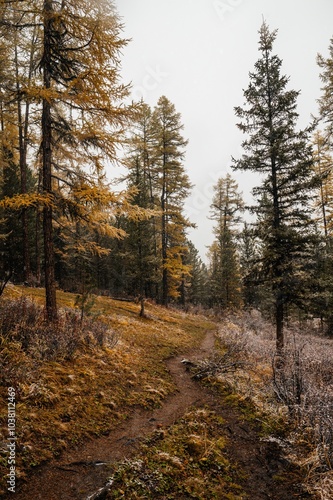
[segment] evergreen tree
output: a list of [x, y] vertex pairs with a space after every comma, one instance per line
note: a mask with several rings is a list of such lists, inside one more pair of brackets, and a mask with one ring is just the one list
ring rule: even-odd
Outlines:
[[309, 142], [309, 128], [302, 131], [296, 131], [298, 115], [296, 111], [296, 103], [299, 92], [287, 89], [288, 77], [280, 75], [282, 62], [278, 56], [272, 54], [273, 45], [278, 31], [270, 32], [267, 24], [263, 23], [260, 30], [259, 49], [262, 57], [256, 62], [254, 72], [250, 73], [250, 84], [244, 92], [245, 102], [244, 107], [235, 108], [236, 116], [241, 120], [237, 127], [249, 136], [242, 144], [244, 151], [242, 158], [234, 161], [234, 168], [240, 170], [249, 170], [261, 174], [263, 180], [260, 186], [254, 189], [254, 194], [257, 198], [257, 204], [254, 209], [261, 217], [258, 226], [263, 244], [262, 264], [261, 275], [271, 286], [274, 301], [277, 349], [282, 349], [284, 345], [284, 334], [283, 330], [286, 306], [293, 301], [301, 304], [308, 272], [309, 259], [311, 254], [310, 235], [311, 208], [309, 202], [313, 185], [312, 152]]
[[195, 305], [202, 305], [204, 306], [208, 304], [208, 296], [207, 292], [208, 284], [208, 270], [206, 266], [200, 257], [199, 252], [191, 241], [187, 241], [188, 252], [185, 262], [189, 265], [191, 269], [191, 273], [186, 282], [187, 284], [187, 298], [189, 303]]
[[236, 241], [237, 225], [240, 221], [239, 213], [243, 208], [243, 203], [241, 195], [238, 191], [238, 186], [235, 180], [228, 173], [224, 178], [220, 178], [214, 188], [214, 194], [211, 207], [211, 217], [216, 223], [214, 230], [216, 240], [211, 251], [212, 260], [210, 280], [211, 280], [211, 303], [217, 305], [223, 309], [235, 308], [239, 308], [242, 302], [241, 298], [242, 294]]
[[128, 235], [123, 244], [123, 260], [127, 270], [129, 285], [127, 292], [131, 295], [138, 295], [145, 297], [158, 298], [158, 290], [160, 279], [160, 259], [158, 250], [157, 229], [157, 212], [159, 205], [156, 187], [156, 171], [154, 176], [153, 151], [153, 140], [151, 120], [151, 108], [141, 101], [140, 110], [131, 129], [130, 137], [127, 142], [128, 148], [125, 162], [128, 172], [126, 179], [128, 188], [135, 193], [133, 199], [135, 204], [151, 212], [152, 217], [139, 221], [130, 221], [124, 218], [122, 225]]

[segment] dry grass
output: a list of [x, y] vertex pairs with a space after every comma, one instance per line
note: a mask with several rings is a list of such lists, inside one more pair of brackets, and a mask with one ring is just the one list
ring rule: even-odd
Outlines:
[[223, 421], [214, 413], [204, 408], [197, 410], [189, 411], [182, 419], [168, 429], [158, 430], [149, 438], [135, 459], [125, 461], [116, 465], [109, 482], [110, 488], [107, 498], [132, 500], [142, 498], [148, 499], [165, 498], [171, 499], [190, 498], [202, 499], [207, 498], [220, 498], [232, 500], [241, 500], [245, 494], [237, 483], [239, 479], [239, 473], [230, 463], [225, 452], [225, 441], [223, 437]]
[[308, 471], [307, 487], [310, 493], [321, 499], [332, 498], [333, 478], [332, 474], [333, 466], [333, 341], [316, 335], [312, 335], [298, 324], [290, 325], [286, 330], [287, 341], [283, 359], [276, 358], [275, 349], [274, 328], [256, 313], [229, 316], [220, 326], [219, 337], [224, 358], [230, 357], [236, 367], [231, 373], [229, 369], [216, 374], [217, 379], [230, 389], [237, 397], [254, 405], [256, 412], [252, 417], [261, 419], [262, 427], [267, 434], [279, 432], [282, 439], [281, 443], [292, 459]]
[[[6, 444], [8, 438], [7, 419], [7, 391], [9, 386], [15, 387], [17, 424], [16, 472], [17, 478], [24, 478], [31, 468], [59, 454], [64, 449], [94, 436], [109, 432], [119, 421], [126, 418], [131, 406], [136, 405], [148, 408], [160, 405], [165, 396], [175, 389], [166, 370], [164, 360], [176, 352], [199, 344], [206, 330], [214, 325], [203, 317], [187, 315], [150, 304], [146, 304], [148, 318], [139, 318], [140, 307], [135, 304], [113, 301], [103, 296], [96, 300], [94, 315], [117, 337], [118, 341], [112, 348], [108, 342], [82, 341], [67, 357], [59, 350], [59, 357], [36, 355], [38, 342], [32, 342], [29, 348], [23, 345], [22, 338], [9, 334], [0, 338], [0, 359], [5, 377], [0, 393], [0, 421], [1, 425], [0, 446], [0, 466], [2, 479], [8, 471]], [[42, 304], [45, 296], [42, 290], [9, 286], [2, 300], [15, 300], [23, 296]], [[75, 295], [58, 292], [58, 302], [61, 308], [74, 308]], [[3, 480], [0, 490], [6, 486]]]

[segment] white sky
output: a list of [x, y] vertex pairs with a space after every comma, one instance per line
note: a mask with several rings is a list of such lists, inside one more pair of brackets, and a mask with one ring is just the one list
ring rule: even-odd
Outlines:
[[[132, 38], [122, 55], [122, 75], [126, 83], [132, 82], [132, 97], [135, 101], [142, 98], [153, 107], [161, 95], [165, 95], [181, 114], [184, 127], [183, 136], [189, 140], [184, 166], [194, 186], [192, 193], [186, 204], [186, 214], [198, 227], [188, 233], [204, 261], [207, 248], [213, 241], [212, 222], [207, 219], [212, 197], [212, 189], [218, 178], [230, 171], [230, 157], [239, 158], [242, 152], [240, 145], [244, 137], [237, 129], [234, 107], [244, 104], [242, 89], [248, 86], [248, 73], [254, 69], [254, 64], [260, 56], [258, 49], [258, 31], [264, 18], [271, 29], [279, 29], [273, 52], [283, 60], [282, 73], [290, 76], [290, 89], [302, 90], [298, 102], [298, 111], [300, 115], [300, 127], [305, 127], [317, 110], [316, 100], [320, 97], [319, 69], [316, 63], [317, 52], [327, 58], [330, 40], [333, 35], [333, 0], [114, 0], [124, 26], [124, 37]], [[250, 190], [256, 183], [253, 176], [240, 172], [231, 173], [237, 180], [247, 202], [251, 201]]]

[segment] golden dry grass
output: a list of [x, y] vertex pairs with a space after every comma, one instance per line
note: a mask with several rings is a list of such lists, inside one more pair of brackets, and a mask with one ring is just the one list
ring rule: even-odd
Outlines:
[[[59, 454], [64, 449], [94, 436], [109, 432], [119, 421], [126, 418], [132, 405], [148, 408], [160, 405], [162, 401], [174, 388], [164, 362], [169, 356], [199, 344], [206, 330], [215, 327], [212, 322], [203, 317], [187, 315], [175, 310], [167, 309], [151, 304], [146, 305], [147, 318], [139, 318], [140, 305], [112, 300], [106, 297], [97, 297], [94, 312], [117, 334], [118, 342], [114, 347], [91, 345], [81, 346], [71, 359], [63, 359], [48, 361], [34, 359], [25, 353], [20, 343], [2, 339], [0, 346], [0, 355], [3, 362], [16, 367], [8, 384], [15, 388], [17, 425], [16, 474], [18, 478], [26, 476], [29, 469]], [[3, 479], [8, 472], [6, 441], [8, 436], [7, 419], [7, 386], [0, 389], [1, 452], [0, 457], [1, 475]], [[40, 303], [44, 302], [44, 290], [10, 286], [2, 299], [13, 299], [26, 296]], [[74, 307], [75, 296], [59, 291], [57, 295], [59, 307]], [[6, 486], [3, 480], [2, 489]]]
[[217, 498], [233, 500], [240, 500], [246, 497], [238, 483], [241, 476], [237, 466], [232, 465], [227, 457], [223, 435], [223, 420], [212, 411], [203, 408], [190, 410], [177, 422], [169, 428], [162, 431], [156, 430], [141, 447], [140, 451], [134, 459], [124, 461], [115, 465], [111, 478], [112, 486], [108, 494], [107, 499], [121, 499], [132, 500], [142, 498], [148, 499], [165, 498], [178, 500], [180, 498], [193, 498], [200, 499]]

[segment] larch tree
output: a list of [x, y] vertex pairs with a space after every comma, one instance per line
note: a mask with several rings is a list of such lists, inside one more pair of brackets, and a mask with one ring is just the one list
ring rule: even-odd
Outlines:
[[314, 201], [315, 214], [318, 230], [318, 244], [315, 250], [314, 257], [316, 273], [318, 284], [311, 305], [314, 315], [321, 318], [322, 324], [326, 323], [327, 327], [327, 331], [331, 336], [333, 333], [333, 316], [332, 312], [333, 292], [332, 272], [333, 268], [333, 249], [332, 245], [333, 227], [333, 160], [327, 134], [316, 131], [313, 138], [314, 168], [314, 172], [318, 176], [319, 182]]
[[162, 261], [162, 295], [161, 300], [164, 305], [168, 305], [169, 298], [179, 296], [179, 289], [185, 274], [189, 273], [189, 267], [184, 262], [183, 256], [187, 252], [186, 241], [186, 229], [192, 225], [183, 214], [184, 201], [189, 194], [191, 185], [183, 164], [187, 142], [182, 135], [181, 115], [176, 112], [175, 106], [163, 95], [153, 110], [152, 121], [153, 145], [154, 153], [152, 158], [154, 166], [155, 189], [159, 200], [159, 207], [161, 211], [160, 226], [160, 245]]
[[41, 27], [37, 20], [38, 16], [32, 4], [17, 1], [9, 2], [5, 0], [0, 3], [0, 36], [2, 43], [6, 43], [6, 64], [7, 84], [2, 87], [2, 120], [4, 130], [10, 128], [15, 131], [17, 166], [19, 170], [20, 183], [19, 190], [12, 195], [21, 195], [16, 204], [16, 216], [21, 222], [20, 252], [23, 262], [23, 266], [16, 266], [15, 273], [15, 278], [30, 282], [32, 277], [32, 260], [33, 236], [32, 225], [35, 218], [35, 208], [32, 203], [32, 195], [30, 179], [33, 174], [33, 156], [38, 146], [34, 140], [35, 128], [35, 123], [40, 112], [34, 107], [32, 101], [25, 92], [26, 87], [30, 85], [40, 59], [41, 49]]
[[215, 242], [211, 252], [213, 259], [210, 278], [212, 287], [212, 303], [214, 303], [223, 309], [239, 308], [242, 301], [242, 295], [240, 274], [236, 240], [237, 226], [240, 221], [240, 213], [243, 209], [244, 205], [241, 194], [238, 190], [237, 182], [232, 178], [229, 173], [223, 178], [218, 179], [217, 183], [214, 187], [214, 193], [211, 208], [211, 214], [210, 218], [215, 221], [214, 231], [215, 237]]
[[318, 53], [317, 62], [321, 70], [320, 77], [323, 84], [322, 90], [322, 94], [319, 100], [319, 111], [321, 119], [325, 125], [325, 131], [331, 147], [333, 146], [333, 36], [330, 41], [329, 50], [329, 56], [326, 58], [319, 54]]
[[296, 131], [298, 116], [296, 109], [299, 92], [287, 89], [288, 77], [281, 75], [282, 60], [271, 52], [278, 31], [271, 32], [264, 21], [259, 32], [259, 51], [261, 56], [255, 65], [254, 71], [249, 74], [250, 83], [244, 93], [245, 101], [244, 106], [235, 108], [236, 115], [240, 120], [237, 127], [248, 136], [242, 143], [244, 154], [240, 159], [234, 160], [234, 168], [238, 170], [258, 172], [262, 179], [261, 185], [253, 190], [258, 202], [253, 210], [261, 217], [257, 224], [263, 244], [261, 275], [270, 286], [273, 295], [274, 311], [276, 326], [276, 345], [280, 352], [284, 346], [284, 327], [286, 307], [288, 303], [295, 302], [301, 303], [305, 284], [309, 271], [308, 267], [311, 250], [311, 210], [310, 199], [312, 195], [313, 182], [312, 151], [309, 138], [310, 130]]
[[[114, 236], [121, 235], [113, 223], [121, 205], [126, 214], [130, 209], [128, 199], [118, 197], [107, 189], [104, 177], [104, 166], [117, 159], [117, 147], [123, 139], [124, 129], [132, 114], [123, 103], [129, 88], [120, 82], [120, 52], [127, 42], [120, 36], [121, 26], [113, 4], [107, 1], [69, 0], [60, 1], [54, 0], [34, 1], [26, 0], [19, 2], [7, 2], [5, 15], [12, 18], [18, 11], [24, 14], [33, 11], [36, 25], [41, 27], [36, 43], [40, 48], [39, 59], [34, 65], [34, 72], [30, 80], [21, 83], [20, 92], [40, 112], [36, 135], [40, 142], [39, 155], [42, 175], [41, 192], [38, 201], [43, 207], [44, 261], [44, 277], [46, 293], [46, 313], [49, 320], [55, 320], [57, 316], [54, 250], [54, 224], [60, 225], [60, 218], [64, 215], [73, 221], [80, 219], [83, 224], [92, 225], [95, 230], [109, 231]], [[31, 24], [22, 21], [16, 28], [23, 34], [31, 30]], [[7, 25], [3, 17], [2, 22]]]
[[[24, 197], [29, 194], [28, 178], [32, 171], [32, 168], [28, 166], [28, 156], [30, 152], [29, 144], [32, 143], [33, 132], [34, 128], [31, 113], [32, 102], [24, 93], [23, 89], [31, 84], [32, 77], [40, 54], [40, 48], [37, 42], [40, 37], [40, 28], [36, 21], [36, 14], [32, 11], [23, 16], [16, 19], [16, 23], [24, 23], [25, 30], [24, 37], [20, 36], [20, 30], [17, 30], [15, 24], [13, 32], [14, 48], [13, 58], [15, 79], [15, 98], [17, 110], [18, 140], [20, 180], [20, 192]], [[21, 212], [21, 217], [23, 240], [23, 270], [25, 282], [31, 282], [32, 275], [31, 270], [31, 238], [28, 237], [31, 232], [29, 225], [29, 215], [30, 209], [23, 206]]]
[[315, 201], [315, 207], [317, 211], [319, 224], [323, 231], [327, 244], [332, 234], [333, 228], [333, 159], [329, 145], [323, 134], [317, 131], [314, 136], [313, 143], [314, 165], [314, 170], [319, 180], [319, 184]]
[[[2, 178], [2, 189], [1, 198], [20, 194], [20, 174], [19, 170], [20, 164], [20, 159], [19, 155], [20, 149], [18, 134], [19, 127], [18, 112], [19, 99], [17, 89], [18, 83], [18, 42], [10, 23], [6, 27], [0, 22], [1, 68], [0, 78], [1, 98], [1, 156]], [[18, 260], [18, 255], [26, 257], [27, 253], [27, 238], [22, 237], [22, 228], [27, 237], [26, 223], [19, 227], [19, 214], [21, 213], [22, 221], [26, 218], [24, 209], [14, 214], [2, 207], [3, 230], [8, 236], [2, 240], [2, 261], [6, 272], [14, 273], [14, 269], [21, 279], [23, 274], [19, 273], [17, 268]], [[5, 5], [1, 4], [0, 8], [2, 21], [5, 17]], [[8, 227], [7, 232], [4, 226]], [[22, 171], [22, 179], [24, 174]]]

